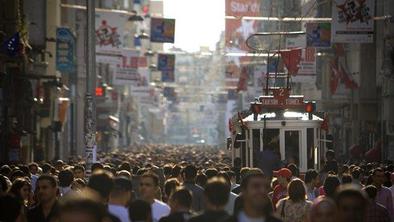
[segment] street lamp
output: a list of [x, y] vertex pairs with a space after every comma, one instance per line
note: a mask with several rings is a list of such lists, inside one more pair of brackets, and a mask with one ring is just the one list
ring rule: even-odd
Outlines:
[[142, 39], [149, 39], [150, 37], [146, 32], [142, 31], [139, 35], [137, 34], [134, 36], [139, 38]]
[[154, 52], [150, 49], [149, 49], [143, 54], [146, 56], [152, 57], [155, 53], [156, 52]]
[[150, 64], [149, 67], [149, 69], [153, 71], [157, 69], [157, 65], [155, 64]]
[[133, 15], [129, 17], [129, 19], [127, 20], [134, 22], [139, 22], [144, 21], [144, 18], [136, 13], [138, 12], [134, 10], [132, 10]]

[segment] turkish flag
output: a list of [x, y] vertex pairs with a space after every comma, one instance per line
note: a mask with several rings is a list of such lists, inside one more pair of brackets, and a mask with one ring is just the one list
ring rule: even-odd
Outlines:
[[350, 77], [346, 71], [345, 70], [343, 66], [341, 64], [339, 71], [341, 78], [341, 79], [344, 83], [346, 88], [350, 89], [354, 89], [358, 88], [358, 84], [352, 79]]
[[248, 75], [248, 71], [247, 67], [243, 66], [245, 67], [242, 67], [242, 69], [238, 84], [237, 89], [238, 93], [240, 91], [246, 91], [247, 89]]
[[327, 133], [329, 129], [329, 120], [328, 115], [325, 115], [325, 116], [322, 123], [321, 124], [321, 129], [326, 131]]
[[337, 62], [334, 60], [333, 59], [330, 63], [331, 72], [330, 81], [330, 90], [331, 94], [335, 94], [338, 87], [340, 78], [340, 74], [337, 66]]
[[299, 67], [298, 67], [301, 60], [302, 52], [302, 50], [300, 49], [290, 49], [292, 50], [288, 50], [280, 51], [281, 56], [286, 67], [290, 75], [295, 75], [298, 73]]

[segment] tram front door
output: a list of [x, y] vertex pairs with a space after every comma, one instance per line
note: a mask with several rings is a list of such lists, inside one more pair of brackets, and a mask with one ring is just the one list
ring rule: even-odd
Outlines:
[[299, 156], [301, 146], [300, 141], [301, 143], [301, 131], [297, 130], [285, 130], [284, 133], [284, 153], [285, 155], [284, 162], [286, 165], [291, 164], [295, 164], [299, 167], [299, 160], [300, 160]]

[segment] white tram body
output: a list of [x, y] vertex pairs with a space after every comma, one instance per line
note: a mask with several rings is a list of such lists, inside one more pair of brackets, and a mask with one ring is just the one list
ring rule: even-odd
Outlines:
[[251, 103], [251, 109], [233, 117], [232, 121], [234, 128], [231, 138], [228, 145], [231, 150], [232, 161], [234, 165], [234, 160], [238, 158], [241, 162], [241, 167], [256, 167], [259, 160], [258, 153], [259, 153], [270, 147], [279, 155], [283, 165], [294, 163], [298, 166], [301, 173], [305, 172], [311, 168], [319, 169], [321, 160], [323, 160], [326, 147], [325, 142], [325, 131], [321, 129], [323, 119], [310, 112], [305, 112], [305, 105], [308, 105], [303, 100], [303, 96], [289, 96], [278, 105], [277, 99], [270, 96], [263, 96], [259, 98], [257, 111], [252, 111], [255, 110], [256, 103]]

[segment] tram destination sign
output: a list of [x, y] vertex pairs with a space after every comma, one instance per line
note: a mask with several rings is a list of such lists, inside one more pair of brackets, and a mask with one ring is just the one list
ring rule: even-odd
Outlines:
[[261, 96], [260, 98], [259, 96], [259, 101], [261, 104], [263, 108], [274, 109], [292, 108], [294, 109], [299, 108], [303, 108], [304, 106], [304, 101], [303, 96], [290, 96], [286, 98], [276, 98], [273, 96]]

